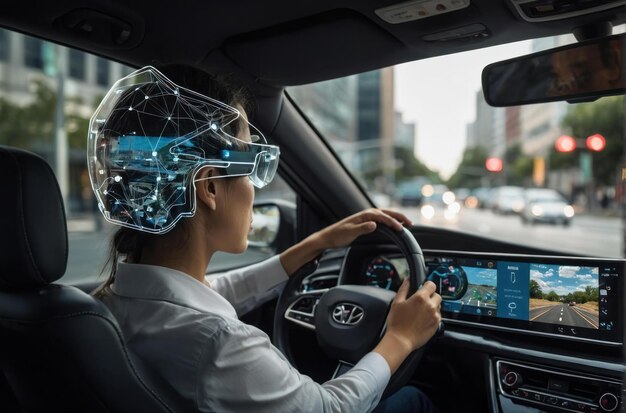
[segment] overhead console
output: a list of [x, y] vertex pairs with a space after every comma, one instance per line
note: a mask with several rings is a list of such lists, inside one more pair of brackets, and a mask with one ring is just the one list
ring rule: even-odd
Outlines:
[[442, 316], [449, 323], [470, 325], [483, 328], [514, 331], [529, 334], [592, 342], [608, 346], [621, 346], [624, 308], [622, 301], [626, 260], [542, 256], [486, 254], [442, 251], [427, 251], [427, 278], [435, 283], [444, 300], [442, 304]]

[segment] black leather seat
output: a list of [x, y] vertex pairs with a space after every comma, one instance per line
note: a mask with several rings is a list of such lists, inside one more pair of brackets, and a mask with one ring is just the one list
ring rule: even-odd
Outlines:
[[5, 376], [0, 385], [8, 386], [15, 404], [11, 410], [34, 412], [172, 412], [191, 411], [191, 404], [186, 402], [127, 349], [117, 322], [102, 303], [74, 287], [54, 284], [65, 272], [68, 250], [66, 223], [62, 199], [55, 177], [46, 162], [38, 156], [21, 150], [0, 146], [0, 270], [0, 376]]

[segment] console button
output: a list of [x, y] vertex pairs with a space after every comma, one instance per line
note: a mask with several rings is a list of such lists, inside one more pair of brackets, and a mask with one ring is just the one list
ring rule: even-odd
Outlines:
[[559, 399], [555, 397], [546, 397], [545, 402], [551, 405], [557, 405], [559, 403]]
[[612, 412], [616, 410], [619, 404], [618, 397], [611, 393], [604, 393], [599, 399], [599, 404], [602, 411], [607, 412]]
[[585, 413], [589, 412], [589, 406], [585, 404], [581, 403], [576, 403], [575, 406], [574, 406], [576, 410], [580, 412]]
[[503, 385], [504, 385], [509, 388], [513, 388], [517, 387], [522, 384], [520, 383], [522, 382], [521, 377], [517, 372], [513, 371], [509, 371], [509, 372], [505, 374], [504, 378], [502, 380]]

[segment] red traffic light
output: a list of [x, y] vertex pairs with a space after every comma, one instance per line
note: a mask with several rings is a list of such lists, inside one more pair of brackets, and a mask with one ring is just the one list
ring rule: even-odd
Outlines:
[[555, 147], [558, 152], [573, 152], [576, 147], [576, 142], [574, 138], [568, 135], [562, 135], [557, 139], [555, 143]]
[[486, 169], [491, 172], [498, 172], [502, 171], [503, 167], [503, 164], [502, 159], [495, 157], [491, 157], [486, 160], [485, 165]]
[[598, 152], [603, 150], [605, 148], [606, 144], [606, 139], [600, 134], [596, 134], [589, 136], [586, 140], [586, 145], [589, 150]]

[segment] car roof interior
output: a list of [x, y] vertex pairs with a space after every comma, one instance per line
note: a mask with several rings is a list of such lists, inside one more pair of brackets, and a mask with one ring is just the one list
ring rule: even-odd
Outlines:
[[[34, 13], [32, 1], [13, 2], [0, 13], [0, 24], [6, 27], [75, 47], [135, 66], [173, 62], [195, 65], [210, 71], [231, 72], [259, 88], [265, 87], [268, 93], [274, 88], [315, 82], [380, 68], [404, 62], [533, 38], [573, 32], [580, 28], [587, 28], [580, 36], [587, 37], [605, 28], [607, 21], [615, 25], [626, 21], [626, 6], [615, 7], [619, 1], [570, 1], [585, 8], [591, 3], [609, 3], [613, 8], [587, 15], [548, 21], [534, 21], [516, 8], [515, 4], [529, 1], [460, 0], [440, 3], [468, 3], [466, 7], [454, 11], [400, 24], [390, 24], [379, 17], [380, 9], [401, 3], [397, 1], [325, 1], [307, 2], [242, 0], [235, 2], [220, 2], [217, 8], [213, 2], [188, 2], [174, 8], [144, 0], [132, 3], [90, 1], [39, 2]], [[531, 2], [537, 7], [560, 2], [549, 0]], [[171, 28], [184, 26], [184, 31]]]

